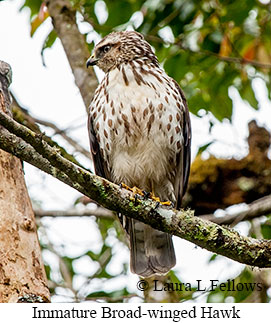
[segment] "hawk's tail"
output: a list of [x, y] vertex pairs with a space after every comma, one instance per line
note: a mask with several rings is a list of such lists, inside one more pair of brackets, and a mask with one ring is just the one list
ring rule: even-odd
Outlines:
[[163, 275], [167, 273], [176, 263], [175, 254], [171, 235], [154, 229], [150, 227], [150, 226], [136, 220], [131, 219], [129, 225], [130, 240], [131, 248], [131, 271], [139, 275], [144, 277], [148, 277], [155, 274], [159, 275]]

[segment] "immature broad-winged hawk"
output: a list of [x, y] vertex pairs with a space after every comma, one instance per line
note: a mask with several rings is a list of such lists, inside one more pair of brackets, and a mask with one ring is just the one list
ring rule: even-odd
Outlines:
[[[175, 207], [179, 207], [187, 185], [190, 166], [190, 148], [191, 134], [189, 114], [184, 94], [177, 83], [164, 72], [150, 46], [139, 33], [132, 31], [114, 32], [108, 35], [97, 44], [92, 55], [87, 62], [87, 66], [96, 65], [106, 73], [97, 89], [90, 105], [89, 118], [89, 134], [95, 169], [97, 174], [119, 184], [124, 183], [131, 187], [135, 186], [147, 192], [151, 192], [162, 201], [171, 201]], [[165, 274], [175, 265], [176, 261], [171, 235], [153, 229], [149, 226], [132, 219], [126, 219], [125, 227], [130, 237], [131, 259], [131, 270], [135, 273], [145, 277], [155, 274]]]

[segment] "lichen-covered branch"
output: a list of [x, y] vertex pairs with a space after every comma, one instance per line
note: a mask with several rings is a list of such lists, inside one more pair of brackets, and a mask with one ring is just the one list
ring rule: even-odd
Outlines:
[[129, 191], [122, 188], [98, 176], [92, 174], [67, 160], [60, 155], [57, 150], [51, 147], [43, 140], [41, 135], [36, 134], [27, 128], [17, 123], [10, 117], [0, 112], [0, 148], [9, 152], [57, 178], [99, 203], [100, 205], [113, 211], [121, 212], [127, 216], [134, 218], [146, 223], [159, 230], [167, 232], [191, 242], [210, 251], [220, 254], [237, 261], [248, 265], [262, 267], [271, 267], [271, 241], [267, 240], [259, 240], [243, 236], [232, 229], [204, 220], [199, 217], [194, 217], [193, 211], [187, 210], [177, 210], [157, 204], [155, 201], [139, 197], [137, 198]]

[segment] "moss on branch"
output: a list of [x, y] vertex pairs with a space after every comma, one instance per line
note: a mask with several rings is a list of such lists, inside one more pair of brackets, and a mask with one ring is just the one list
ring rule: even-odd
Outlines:
[[248, 125], [249, 135], [247, 140], [249, 149], [248, 155], [241, 159], [224, 159], [211, 156], [207, 159], [202, 159], [200, 155], [192, 163], [188, 189], [186, 197], [186, 203], [195, 210], [197, 215], [212, 213], [217, 209], [224, 209], [231, 205], [242, 203], [250, 203], [271, 193], [271, 161], [268, 156], [268, 152], [270, 148], [271, 138], [270, 131], [258, 125], [253, 119]]
[[80, 192], [94, 200], [102, 206], [111, 210], [119, 212], [127, 216], [141, 221], [159, 230], [170, 233], [193, 243], [212, 252], [223, 255], [234, 260], [248, 265], [262, 267], [271, 267], [271, 241], [267, 240], [259, 240], [244, 236], [234, 230], [194, 216], [193, 211], [189, 210], [176, 210], [172, 208], [159, 205], [154, 201], [140, 197], [136, 198], [131, 192], [116, 185], [79, 167], [61, 156], [58, 150], [46, 143], [41, 136], [36, 134], [29, 129], [17, 123], [10, 117], [0, 112], [0, 148], [7, 151], [28, 162], [74, 188]]

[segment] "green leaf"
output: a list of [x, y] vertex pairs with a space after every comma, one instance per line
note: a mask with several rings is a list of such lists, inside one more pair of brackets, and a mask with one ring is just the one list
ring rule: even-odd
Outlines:
[[28, 7], [30, 10], [30, 18], [33, 18], [33, 16], [38, 14], [43, 1], [41, 0], [25, 0], [25, 2], [24, 3], [20, 9], [21, 10], [26, 7]]
[[185, 77], [186, 73], [190, 72], [192, 70], [188, 67], [190, 66], [189, 61], [190, 60], [189, 53], [186, 52], [182, 50], [177, 52], [177, 53], [166, 59], [164, 66], [166, 72], [173, 78], [178, 82], [180, 82]]
[[53, 28], [46, 38], [43, 44], [41, 52], [42, 62], [44, 66], [46, 66], [44, 58], [44, 53], [45, 49], [50, 48], [51, 48], [55, 41], [57, 37], [57, 34]]
[[239, 89], [239, 93], [242, 99], [246, 101], [250, 104], [250, 106], [257, 110], [258, 110], [259, 107], [258, 102], [255, 96], [255, 94], [253, 90], [251, 85], [251, 81], [246, 81], [248, 82], [242, 82], [241, 86]]
[[199, 155], [206, 150], [209, 146], [215, 142], [213, 139], [212, 141], [211, 141], [204, 145], [199, 147], [199, 148], [196, 155], [197, 157]]
[[263, 238], [267, 239], [271, 239], [271, 220], [267, 220], [266, 222], [261, 225], [261, 230], [263, 237]]
[[119, 1], [106, 0], [105, 2], [108, 10], [108, 17], [106, 23], [107, 24], [113, 28], [115, 28], [128, 22], [134, 12], [140, 10], [141, 6], [141, 4], [145, 1], [131, 1], [127, 0]]
[[216, 94], [213, 88], [211, 97], [212, 103], [210, 111], [214, 114], [213, 115], [220, 121], [224, 121], [222, 120], [227, 119], [231, 120], [233, 107], [232, 102], [228, 95], [228, 86], [226, 85], [220, 87], [218, 92]]
[[108, 230], [113, 227], [113, 222], [114, 224], [115, 219], [109, 219], [101, 218], [97, 218], [96, 221], [99, 227], [99, 229], [103, 240], [104, 242], [107, 236], [108, 236]]
[[237, 73], [234, 69], [228, 68], [221, 74], [220, 70], [215, 69], [205, 76], [203, 86], [205, 87], [205, 91], [209, 96], [209, 101], [204, 100], [208, 103], [208, 109], [219, 121], [223, 121], [223, 119], [227, 119], [231, 120], [232, 114], [232, 101], [228, 93], [229, 87], [232, 85]]
[[116, 290], [112, 292], [99, 291], [88, 294], [86, 298], [88, 299], [92, 299], [107, 298], [105, 299], [109, 302], [117, 302], [115, 301], [121, 302], [123, 298], [129, 294], [128, 290], [125, 288], [117, 290]]
[[217, 254], [213, 254], [210, 258], [208, 262], [209, 262], [209, 263], [214, 261], [217, 257], [218, 255]]
[[234, 1], [229, 0], [231, 1], [225, 1], [225, 2], [224, 6], [225, 14], [221, 16], [221, 22], [224, 23], [229, 23], [227, 22], [232, 21], [236, 24], [234, 25], [239, 25], [243, 24], [245, 20], [248, 16], [248, 13], [252, 10], [255, 5], [255, 1], [253, 0], [244, 0]]
[[169, 273], [169, 276], [172, 282], [175, 283], [180, 284], [181, 282], [182, 281], [178, 278], [173, 270], [172, 269]]
[[51, 267], [49, 265], [45, 264], [44, 263], [44, 267], [47, 279], [50, 279], [51, 275]]

